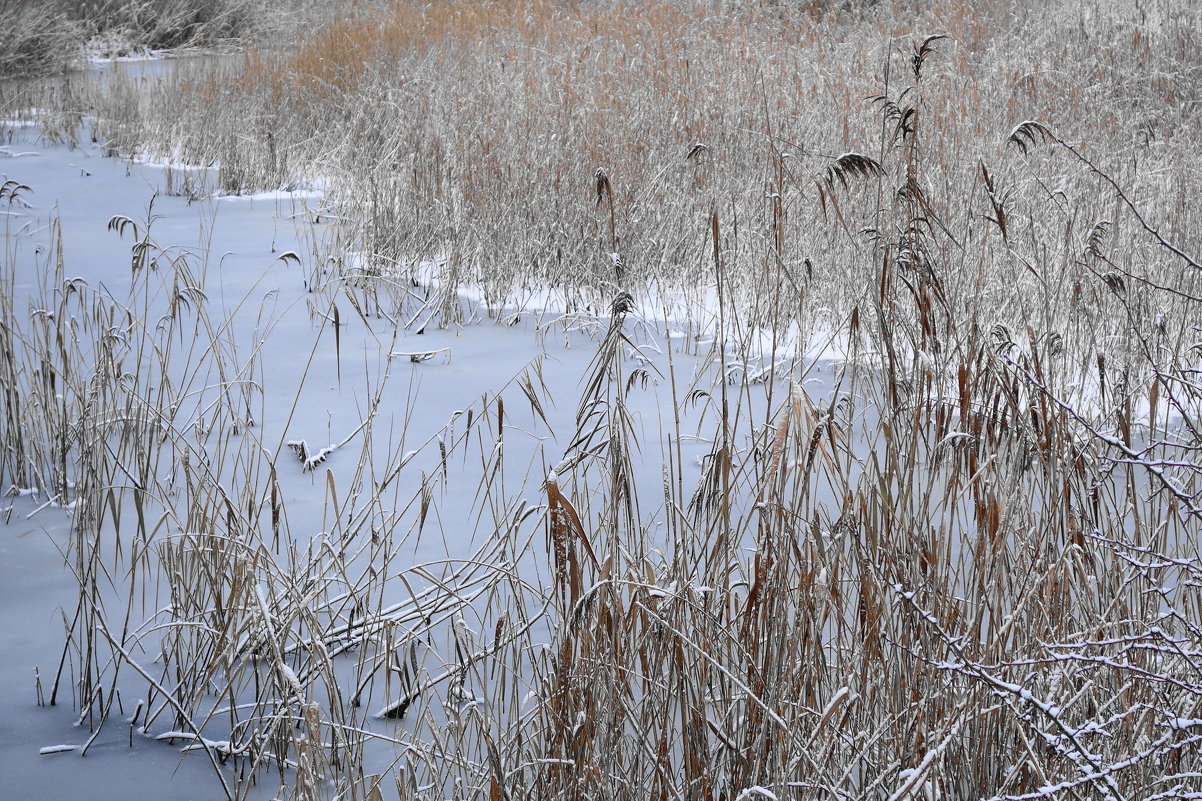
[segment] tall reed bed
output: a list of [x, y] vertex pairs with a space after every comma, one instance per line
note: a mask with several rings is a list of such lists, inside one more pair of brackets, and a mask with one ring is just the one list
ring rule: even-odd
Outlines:
[[302, 27], [330, 18], [339, 4], [337, 0], [306, 4], [306, 8], [273, 0], [201, 0], [194, 2], [171, 0], [6, 0], [0, 4], [0, 17], [7, 23], [0, 31], [0, 76], [34, 76], [51, 74], [77, 65], [87, 57], [118, 58], [143, 55], [148, 50], [175, 50], [193, 48], [229, 48], [253, 40], [288, 40]]
[[[1197, 152], [1190, 99], [1198, 72], [1197, 13], [1173, 4], [1096, 7], [1067, 0], [1054, 6], [991, 4], [972, 12], [961, 2], [817, 12], [751, 4], [396, 3], [386, 13], [348, 17], [286, 54], [252, 53], [239, 73], [162, 87], [143, 96], [139, 108], [115, 92], [95, 102], [103, 136], [120, 152], [164, 151], [219, 166], [226, 191], [272, 188], [319, 176], [337, 199], [358, 270], [407, 276], [423, 260], [439, 260], [448, 280], [482, 283], [493, 306], [530, 287], [559, 286], [572, 300], [604, 306], [616, 290], [644, 296], [648, 280], [666, 290], [708, 286], [710, 218], [716, 213], [727, 236], [727, 288], [751, 313], [750, 325], [814, 324], [831, 311], [841, 323], [866, 297], [881, 242], [895, 241], [910, 212], [896, 193], [920, 161], [925, 208], [957, 317], [984, 303], [1007, 326], [1036, 307], [1044, 317], [1063, 317], [1074, 286], [1084, 284], [1072, 261], [1052, 254], [1079, 250], [1092, 226], [1105, 219], [1125, 226], [1089, 174], [1042, 150], [1038, 169], [1005, 142], [1012, 126], [1037, 119], [1109, 159], [1102, 165], [1137, 196], [1154, 190], [1164, 203], [1162, 225], [1180, 237], [1194, 230], [1183, 195]], [[830, 171], [847, 152], [879, 162], [882, 172], [846, 191]], [[942, 34], [919, 82], [913, 77], [913, 48], [930, 34]], [[921, 126], [921, 153], [899, 147], [899, 134], [916, 119]], [[1010, 201], [1002, 247], [990, 198]], [[762, 286], [777, 288], [772, 305], [755, 301]], [[1113, 234], [1133, 247], [1145, 243], [1116, 229]], [[146, 119], [125, 133], [122, 120]]]
[[[148, 731], [198, 742], [234, 796], [269, 763], [294, 797], [617, 798], [1177, 798], [1199, 794], [1198, 400], [1199, 248], [1193, 186], [1197, 12], [1173, 4], [929, 5], [840, 10], [688, 4], [396, 4], [382, 17], [349, 18], [287, 54], [254, 53], [236, 72], [131, 91], [117, 83], [80, 95], [115, 152], [163, 151], [219, 167], [229, 192], [323, 177], [337, 218], [332, 241], [304, 255], [320, 321], [344, 300], [380, 330], [459, 321], [457, 286], [479, 285], [486, 309], [513, 323], [515, 296], [556, 287], [571, 321], [596, 322], [596, 352], [574, 398], [555, 397], [539, 361], [419, 449], [363, 435], [349, 485], [327, 473], [324, 534], [290, 528], [279, 475], [322, 465], [302, 443], [287, 469], [246, 425], [258, 388], [254, 364], [231, 360], [183, 262], [177, 318], [205, 348], [206, 425], [147, 394], [166, 391], [170, 355], [146, 345], [139, 300], [99, 299], [75, 316], [104, 320], [126, 308], [123, 371], [104, 350], [71, 353], [52, 307], [7, 327], [6, 470], [91, 505], [78, 519], [79, 620], [68, 642], [82, 710], [103, 723], [117, 667], [142, 673], [152, 688]], [[137, 658], [102, 595], [138, 596], [131, 582], [165, 582], [173, 608], [157, 660]], [[177, 495], [159, 494], [163, 525], [135, 526], [156, 560], [116, 581], [113, 560], [134, 558], [96, 538], [143, 516], [135, 499], [159, 472], [160, 451], [176, 463]], [[406, 565], [396, 549], [414, 537], [460, 539], [439, 520], [466, 505], [479, 551], [443, 564]], [[639, 348], [654, 304], [664, 307], [663, 329], [691, 328], [704, 368], [693, 371], [678, 349], [650, 367]], [[827, 330], [840, 366], [821, 394], [807, 390], [812, 330]], [[631, 394], [650, 381], [666, 388], [662, 416], [650, 437], [631, 411]], [[81, 304], [85, 296], [48, 265], [47, 297]], [[683, 445], [700, 436], [710, 445], [694, 478]], [[367, 754], [383, 744], [397, 746], [385, 768]], [[546, 412], [556, 404], [576, 409], [566, 426]], [[84, 431], [73, 419], [122, 426]]]

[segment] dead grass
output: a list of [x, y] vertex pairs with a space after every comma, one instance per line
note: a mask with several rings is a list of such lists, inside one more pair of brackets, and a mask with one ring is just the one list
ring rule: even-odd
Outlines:
[[230, 49], [251, 41], [290, 40], [297, 31], [325, 20], [337, 12], [338, 6], [350, 6], [340, 0], [320, 0], [298, 9], [294, 3], [265, 0], [4, 0], [0, 5], [0, 16], [6, 23], [0, 34], [0, 76], [38, 76], [59, 73], [91, 57], [118, 58], [144, 54], [147, 50]]
[[[193, 458], [191, 403], [164, 420], [146, 395], [178, 361], [135, 321], [123, 340], [126, 380], [117, 381], [112, 350], [63, 352], [69, 308], [2, 327], [7, 474], [83, 501], [77, 557], [81, 611], [69, 639], [81, 712], [103, 723], [117, 664], [139, 664], [98, 597], [117, 559], [145, 565], [129, 582], [164, 581], [174, 613], [145, 721], [195, 738], [206, 720], [229, 717], [229, 742], [204, 749], [236, 764], [231, 795], [267, 763], [280, 769], [295, 797], [372, 795], [366, 744], [397, 739], [399, 756], [384, 786], [401, 797], [706, 799], [1169, 798], [1198, 794], [1198, 460], [1196, 345], [1199, 311], [1196, 109], [1200, 55], [1196, 12], [1180, 4], [969, 4], [949, 1], [822, 9], [722, 3], [406, 3], [344, 20], [287, 53], [253, 52], [239, 70], [131, 93], [117, 82], [85, 99], [118, 152], [174, 148], [196, 162], [219, 161], [227, 190], [273, 186], [306, 173], [328, 178], [339, 221], [329, 250], [315, 246], [308, 285], [327, 327], [340, 302], [388, 328], [460, 323], [457, 285], [479, 283], [494, 314], [522, 287], [561, 287], [570, 313], [596, 312], [599, 338], [570, 430], [552, 431], [542, 363], [466, 411], [420, 449], [363, 436], [349, 485], [326, 473], [324, 534], [307, 546], [279, 498], [277, 453], [244, 433], [257, 394], [254, 365], [208, 350], [206, 461]], [[659, 429], [662, 483], [649, 490], [635, 475], [657, 441], [639, 441], [625, 398], [651, 371], [630, 358], [638, 302], [670, 289], [695, 302], [713, 289], [706, 370], [653, 377], [671, 386]], [[828, 396], [808, 395], [804, 359], [756, 368], [755, 338], [833, 320], [846, 360]], [[439, 510], [468, 505], [483, 537], [470, 559], [406, 566], [397, 549], [415, 537], [455, 537], [439, 528]], [[109, 556], [97, 538], [173, 462], [181, 496], [160, 498], [162, 521], [119, 524], [159, 561]], [[60, 297], [95, 327], [152, 296], [150, 283], [127, 301], [81, 292]], [[507, 463], [519, 418], [528, 438], [555, 435], [554, 468]], [[191, 294], [172, 322], [215, 344], [221, 326]], [[690, 435], [711, 441], [697, 481], [687, 481], [680, 441]], [[357, 704], [385, 697], [379, 713], [407, 727], [383, 732]], [[425, 294], [420, 265], [440, 264], [442, 288]], [[135, 255], [158, 252], [143, 226]], [[47, 266], [49, 297], [66, 273]]]
[[[1183, 170], [1159, 170], [1172, 159], [1193, 160], [1191, 104], [1183, 101], [1198, 70], [1193, 30], [1168, 7], [1139, 19], [1117, 10], [1105, 16], [1071, 2], [1050, 10], [995, 4], [971, 13], [962, 3], [933, 3], [905, 13], [887, 6], [821, 15], [745, 5], [726, 10], [704, 3], [570, 5], [448, 2], [430, 5], [395, 3], [387, 14], [347, 18], [285, 56], [252, 53], [241, 76], [199, 86], [194, 109], [178, 93], [149, 101], [147, 132], [161, 129], [161, 142], [184, 142], [195, 160], [219, 160], [226, 189], [273, 187], [308, 169], [329, 177], [345, 209], [348, 236], [375, 272], [403, 273], [422, 259], [458, 259], [463, 277], [492, 284], [498, 297], [524, 282], [563, 284], [606, 296], [651, 279], [688, 287], [705, 280], [705, 231], [712, 210], [740, 237], [732, 239], [731, 289], [748, 296], [771, 273], [786, 281], [793, 302], [766, 312], [770, 317], [810, 319], [819, 307], [846, 313], [865, 298], [849, 298], [844, 287], [866, 285], [873, 242], [861, 229], [881, 231], [893, 200], [876, 190], [832, 197], [821, 180], [842, 153], [860, 152], [882, 163], [894, 187], [903, 185], [911, 158], [892, 145], [897, 129], [880, 112], [913, 107], [922, 121], [925, 202], [953, 243], [941, 260], [961, 265], [948, 296], [987, 297], [1017, 313], [1050, 264], [1030, 270], [981, 240], [981, 165], [1021, 211], [1009, 228], [1044, 241], [1062, 227], [1048, 199], [1092, 194], [1088, 178], [1053, 161], [1042, 181], [1031, 181], [1020, 155], [1005, 148], [1006, 132], [1021, 119], [1039, 119], [1130, 166], [1117, 176], [1138, 193], [1139, 181], [1177, 180]], [[930, 32], [939, 33], [921, 90], [907, 93], [909, 47]], [[1190, 230], [1183, 205], [1167, 211], [1165, 226], [1181, 235]], [[1093, 205], [1080, 213], [1083, 227], [1114, 214]], [[600, 168], [608, 178], [605, 202], [594, 196], [593, 177]], [[147, 145], [117, 137], [122, 150]]]

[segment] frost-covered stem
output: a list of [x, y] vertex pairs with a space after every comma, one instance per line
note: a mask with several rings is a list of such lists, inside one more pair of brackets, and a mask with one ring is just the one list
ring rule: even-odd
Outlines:
[[1051, 134], [1054, 141], [1069, 152], [1087, 167], [1091, 171], [1112, 187], [1120, 201], [1127, 207], [1141, 227], [1156, 240], [1158, 244], [1168, 250], [1188, 264], [1192, 268], [1202, 270], [1202, 263], [1189, 255], [1161, 235], [1158, 229], [1154, 228], [1141, 213], [1118, 182], [1072, 145], [1057, 136]]
[[[1089, 781], [1104, 798], [1122, 801], [1123, 795], [1111, 777], [1112, 769], [1104, 769], [1080, 742], [1076, 731], [1060, 717], [1058, 707], [1041, 699], [1021, 685], [1006, 681], [994, 675], [982, 665], [968, 658], [960, 644], [961, 640], [946, 632], [935, 616], [917, 603], [914, 592], [908, 592], [898, 583], [891, 586], [900, 599], [930, 627], [958, 661], [944, 667], [976, 677], [999, 694], [1011, 696], [1035, 708], [1050, 721], [1061, 737], [1068, 741], [1072, 748], [1065, 748], [1058, 742], [1059, 738], [1047, 735], [1032, 724], [1047, 744], [1063, 754], [1083, 773], [1082, 780]], [[1020, 713], [1020, 717], [1030, 719], [1026, 714]]]
[[234, 801], [234, 796], [223, 774], [217, 758], [209, 744], [203, 737], [200, 728], [192, 720], [185, 709], [171, 693], [165, 688], [148, 672], [137, 663], [109, 632], [102, 622], [97, 621], [97, 628], [109, 642], [111, 647], [120, 654], [124, 661], [141, 676], [174, 707], [180, 719], [189, 726], [202, 746], [212, 765], [228, 801]]
[[[1202, 743], [1202, 734], [1195, 735], [1174, 743], [1170, 742], [1174, 732], [1170, 731], [1147, 748], [1129, 756], [1125, 759], [1097, 769], [1076, 779], [1042, 787], [1035, 792], [1019, 795], [994, 796], [983, 801], [1033, 801], [1040, 799], [1052, 798], [1059, 793], [1077, 788], [1087, 783], [1092, 784], [1102, 780], [1112, 783], [1112, 776], [1120, 771], [1172, 750], [1187, 748]], [[1194, 772], [1183, 776], [1190, 778], [1202, 778], [1202, 773]], [[1172, 795], [1167, 797], [1182, 798], [1192, 797]], [[1151, 796], [1144, 799], [1163, 797], [1166, 796]]]
[[[1093, 424], [1087, 420], [1071, 405], [1062, 399], [1049, 389], [1033, 374], [1004, 353], [1001, 357], [1007, 365], [1021, 375], [1029, 385], [1034, 387], [1085, 429], [1095, 439], [1115, 449], [1127, 457], [1126, 461], [1132, 462], [1144, 468], [1169, 492], [1184, 506], [1189, 515], [1196, 517], [1202, 516], [1202, 507], [1196, 503], [1193, 496], [1171, 479], [1157, 461], [1146, 458], [1145, 453], [1158, 443], [1141, 450], [1137, 450], [1116, 437], [1102, 432]], [[1202, 466], [1191, 464], [1195, 470]]]

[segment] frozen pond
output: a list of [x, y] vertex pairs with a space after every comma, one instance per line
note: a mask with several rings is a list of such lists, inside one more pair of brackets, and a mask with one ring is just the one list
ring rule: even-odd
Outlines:
[[[713, 381], [711, 341], [688, 335], [643, 308], [631, 307], [613, 368], [590, 385], [611, 319], [606, 308], [564, 315], [552, 296], [505, 309], [500, 322], [491, 319], [469, 287], [452, 299], [465, 323], [440, 327], [433, 314], [438, 282], [411, 285], [412, 306], [376, 312], [357, 304], [355, 281], [332, 272], [320, 192], [218, 197], [178, 190], [185, 165], [157, 165], [104, 158], [95, 143], [72, 149], [39, 140], [35, 126], [4, 126], [0, 178], [20, 186], [4, 213], [6, 264], [15, 328], [68, 333], [81, 362], [111, 358], [149, 408], [127, 410], [131, 417], [96, 445], [125, 453], [95, 553], [117, 571], [138, 571], [127, 562], [134, 541], [149, 541], [153, 563], [163, 542], [190, 537], [219, 501], [193, 494], [220, 490], [251, 510], [284, 567], [310, 557], [309, 569], [331, 569], [313, 554], [335, 542], [355, 553], [340, 565], [373, 572], [362, 531], [391, 540], [386, 568], [408, 578], [373, 590], [385, 610], [443, 579], [476, 587], [491, 569], [517, 570], [535, 598], [550, 580], [541, 522], [548, 471], [570, 469], [610, 435], [574, 441], [622, 393], [636, 498], [659, 498], [659, 508], [637, 508], [635, 521], [652, 562], [676, 546], [664, 525], [664, 502], [688, 504], [710, 452], [717, 396], [727, 390], [740, 418], [766, 420], [773, 382]], [[125, 797], [120, 781], [95, 782], [95, 775], [135, 775], [147, 796], [179, 799], [219, 791], [205, 757], [149, 740], [128, 723], [147, 689], [128, 667], [116, 682], [118, 710], [79, 759], [92, 734], [70, 683], [78, 652], [68, 652], [57, 707], [36, 704], [50, 692], [80, 592], [68, 566], [81, 570], [70, 527], [81, 511], [74, 464], [62, 470], [33, 469], [23, 480], [7, 475], [0, 582], [4, 612], [0, 681], [14, 690], [0, 699], [0, 765], [18, 797]], [[147, 667], [155, 662], [170, 594], [150, 567], [141, 579], [112, 575], [97, 582], [108, 620], [150, 632], [133, 640]], [[472, 595], [455, 614], [472, 629], [497, 623]], [[405, 725], [368, 717], [361, 723], [392, 739], [408, 737]], [[394, 699], [369, 680], [363, 712], [384, 708]], [[814, 367], [806, 388], [819, 398], [831, 377]], [[724, 373], [737, 377], [764, 367], [728, 358]], [[506, 520], [515, 525], [503, 547], [487, 544]], [[395, 757], [395, 748], [376, 745], [381, 774]], [[197, 490], [197, 462], [209, 465], [210, 488]], [[665, 462], [673, 462], [676, 488], [663, 489]], [[15, 348], [29, 359], [37, 344], [28, 340]], [[440, 675], [434, 654], [420, 672]], [[483, 557], [497, 564], [465, 568]], [[113, 665], [100, 664], [106, 683]]]

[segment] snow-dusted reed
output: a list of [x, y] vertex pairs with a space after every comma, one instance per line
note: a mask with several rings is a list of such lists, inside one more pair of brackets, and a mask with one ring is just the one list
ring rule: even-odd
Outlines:
[[[44, 133], [84, 147], [71, 152], [11, 128], [11, 147], [40, 154], [3, 163], [6, 237], [0, 283], [1, 479], [9, 521], [39, 521], [61, 547], [72, 577], [63, 650], [38, 658], [38, 702], [74, 706], [78, 737], [47, 731], [41, 760], [74, 760], [120, 734], [172, 743], [213, 774], [214, 794], [303, 798], [1168, 799], [1202, 794], [1199, 428], [1196, 336], [1202, 303], [1192, 127], [1174, 99], [1199, 49], [1186, 11], [1108, 6], [950, 3], [819, 16], [689, 2], [592, 6], [397, 3], [385, 17], [346, 21], [290, 53], [160, 81], [61, 86], [37, 101]], [[1123, 131], [1138, 111], [1161, 115], [1134, 145]], [[1137, 66], [1117, 65], [1095, 40], [1127, 46]], [[112, 195], [51, 204], [72, 187]], [[304, 175], [321, 176], [320, 196], [294, 192]]]

